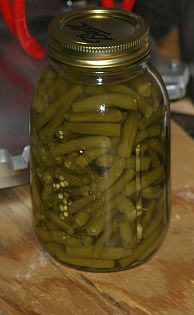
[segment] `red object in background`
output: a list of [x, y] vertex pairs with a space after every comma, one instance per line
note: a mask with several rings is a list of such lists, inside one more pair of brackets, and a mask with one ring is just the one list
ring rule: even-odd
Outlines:
[[36, 39], [32, 36], [30, 34], [27, 27], [25, 15], [25, 0], [14, 0], [12, 5], [8, 0], [0, 0], [0, 7], [3, 18], [10, 31], [17, 37], [23, 49], [32, 57], [39, 60], [43, 59], [45, 55], [45, 50]]
[[[133, 8], [135, 4], [136, 0], [123, 0], [121, 3], [120, 8], [123, 9], [131, 11]], [[112, 8], [116, 6], [115, 1], [113, 0], [101, 0], [102, 7], [103, 6], [108, 8]]]

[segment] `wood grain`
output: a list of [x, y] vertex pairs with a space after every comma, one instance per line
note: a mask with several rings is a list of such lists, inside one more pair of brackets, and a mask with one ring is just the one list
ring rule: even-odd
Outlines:
[[150, 261], [141, 266], [125, 272], [107, 273], [100, 274], [81, 272], [62, 266], [47, 256], [40, 247], [33, 232], [29, 186], [26, 186], [0, 191], [0, 315], [90, 315], [194, 315], [194, 309], [194, 183], [194, 170], [193, 166], [194, 150], [194, 141], [173, 123], [172, 130], [172, 211], [171, 222], [168, 234], [161, 248]]

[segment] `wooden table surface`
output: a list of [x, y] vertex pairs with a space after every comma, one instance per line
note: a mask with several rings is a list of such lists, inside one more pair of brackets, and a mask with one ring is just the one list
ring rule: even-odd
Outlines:
[[177, 126], [173, 122], [172, 127], [172, 211], [171, 222], [168, 234], [161, 248], [150, 261], [139, 267], [123, 272], [98, 274], [82, 272], [64, 267], [48, 257], [42, 250], [34, 236], [33, 232], [29, 186], [15, 188], [0, 191], [0, 315], [39, 315], [154, 315], [194, 315], [194, 166], [194, 141]]

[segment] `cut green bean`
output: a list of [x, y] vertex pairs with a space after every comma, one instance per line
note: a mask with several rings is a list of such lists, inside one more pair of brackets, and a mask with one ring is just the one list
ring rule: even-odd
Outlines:
[[49, 122], [50, 122], [54, 115], [57, 114], [58, 116], [58, 110], [59, 110], [64, 106], [66, 107], [65, 113], [67, 109], [68, 111], [68, 105], [64, 105], [66, 104], [69, 104], [69, 101], [73, 100], [72, 95], [73, 94], [78, 95], [81, 93], [81, 89], [76, 87], [67, 94], [66, 94], [61, 97], [55, 102], [55, 106], [50, 106], [46, 109], [45, 113], [41, 113], [35, 123], [35, 127], [39, 130], [40, 129]]
[[163, 114], [160, 112], [156, 112], [154, 113], [153, 113], [151, 117], [147, 118], [144, 117], [138, 121], [138, 128], [141, 130], [146, 128], [152, 124], [156, 122], [159, 122], [160, 120], [160, 126], [162, 123]]
[[161, 141], [157, 138], [158, 139], [153, 138], [149, 140], [149, 147], [155, 151], [160, 155], [162, 155], [164, 151], [164, 148]]
[[69, 222], [65, 220], [61, 220], [61, 219], [57, 214], [53, 213], [50, 211], [48, 211], [47, 216], [52, 222], [53, 222], [60, 228], [64, 231], [70, 234], [71, 236], [74, 232], [74, 227], [72, 223], [69, 223]]
[[[151, 162], [151, 158], [148, 156], [142, 156], [140, 162], [140, 170], [143, 171], [147, 171], [150, 167]], [[136, 158], [135, 156], [131, 156], [128, 160], [127, 158], [126, 167], [126, 168], [131, 169], [135, 169], [136, 167]]]
[[59, 156], [63, 154], [68, 154], [75, 151], [85, 150], [89, 150], [93, 148], [110, 148], [112, 144], [110, 139], [108, 137], [102, 136], [93, 136], [89, 137], [90, 136], [71, 140], [67, 143], [63, 143], [57, 144], [54, 148], [51, 153], [52, 156], [55, 157]]
[[100, 156], [96, 159], [95, 163], [97, 163], [95, 164], [101, 167], [108, 168], [112, 167], [115, 162], [117, 158], [114, 154], [104, 154]]
[[70, 257], [85, 258], [92, 258], [94, 248], [92, 245], [88, 246], [76, 247], [78, 248], [66, 246], [66, 255]]
[[148, 199], [155, 199], [159, 198], [159, 197], [161, 194], [162, 190], [160, 186], [152, 186], [145, 188], [142, 192], [142, 197]]
[[104, 86], [99, 86], [101, 85], [97, 86], [87, 85], [88, 86], [84, 86], [84, 92], [88, 95], [100, 95], [106, 93], [106, 90]]
[[102, 258], [104, 259], [117, 260], [123, 257], [124, 251], [122, 247], [110, 247], [112, 248], [107, 248], [105, 249], [103, 255], [102, 253]]
[[159, 167], [149, 172], [149, 173], [142, 176], [141, 185], [142, 189], [144, 189], [149, 186], [156, 182], [157, 181], [161, 178], [163, 178], [165, 171], [164, 173], [164, 169], [163, 165], [160, 165]]
[[71, 214], [78, 212], [80, 210], [81, 210], [87, 206], [87, 205], [96, 200], [98, 195], [96, 194], [90, 194], [90, 195], [77, 199], [73, 202], [71, 206], [70, 205], [68, 209]]
[[149, 148], [148, 151], [148, 153], [151, 159], [151, 166], [154, 168], [159, 167], [160, 163], [160, 158], [156, 151], [155, 151], [151, 148]]
[[61, 261], [68, 264], [76, 266], [85, 267], [93, 269], [112, 269], [114, 266], [115, 262], [112, 260], [101, 259], [83, 258], [78, 258], [68, 257], [63, 250], [62, 250], [58, 248], [56, 251], [56, 257]]
[[148, 103], [146, 99], [141, 96], [141, 95], [131, 88], [125, 85], [117, 84], [119, 85], [111, 85], [109, 88], [109, 90], [113, 91], [115, 93], [121, 93], [121, 95], [125, 94], [129, 97], [133, 99], [139, 109], [147, 118], [151, 116], [153, 111], [152, 108], [152, 106]]
[[[119, 263], [121, 267], [125, 267], [132, 264], [136, 263], [138, 260], [138, 259], [140, 260], [143, 255], [146, 252], [144, 251], [148, 251], [149, 254], [152, 254], [152, 249], [157, 249], [161, 243], [162, 240], [165, 234], [161, 233], [162, 229], [158, 229], [157, 231], [150, 236], [147, 240], [143, 240], [136, 248], [133, 253], [129, 257], [123, 258], [119, 260]], [[148, 255], [147, 256], [148, 258]]]
[[143, 75], [140, 77], [138, 77], [130, 81], [130, 86], [144, 97], [148, 98], [151, 97], [152, 91], [152, 85], [148, 77], [149, 76]]
[[128, 116], [125, 121], [122, 131], [121, 141], [118, 148], [118, 155], [125, 158], [129, 158], [131, 155], [137, 131], [138, 115], [139, 114], [135, 111], [130, 113], [129, 112]]
[[77, 226], [81, 227], [85, 225], [86, 225], [90, 218], [90, 214], [89, 214], [86, 212], [81, 211], [77, 213], [76, 214], [74, 220], [75, 218], [75, 224], [76, 222]]
[[137, 108], [137, 104], [136, 99], [130, 95], [125, 95], [110, 93], [106, 93], [108, 94], [103, 94], [89, 97], [81, 101], [74, 102], [72, 105], [72, 108], [74, 112], [81, 112], [94, 111], [102, 113], [106, 111], [108, 106], [108, 108], [112, 108], [117, 107], [122, 109], [131, 110], [136, 110]]
[[77, 122], [84, 123], [82, 122], [105, 123], [117, 123], [121, 121], [121, 117], [122, 117], [121, 111], [117, 110], [110, 110], [103, 113], [99, 112], [93, 112], [75, 113], [73, 112], [68, 114], [65, 116], [68, 121], [73, 122]]
[[106, 223], [106, 216], [99, 216], [101, 217], [97, 217], [93, 219], [90, 223], [87, 228], [87, 231], [88, 235], [93, 236], [98, 236], [102, 231], [103, 230]]
[[112, 232], [112, 224], [97, 240], [95, 244], [94, 253], [93, 251], [93, 256], [96, 258], [101, 257], [101, 253], [104, 251], [104, 247], [106, 247], [110, 239]]
[[62, 134], [65, 132], [72, 133], [80, 134], [93, 135], [105, 136], [116, 137], [120, 137], [120, 124], [116, 123], [79, 123], [69, 122], [65, 122], [62, 127], [61, 127], [56, 131], [59, 132]]
[[108, 170], [105, 174], [106, 175], [102, 177], [94, 183], [93, 183], [91, 187], [91, 191], [96, 191], [103, 192], [105, 191], [112, 186], [121, 175], [123, 171], [125, 164], [125, 160], [119, 157], [113, 165], [112, 168]]
[[90, 164], [99, 157], [102, 156], [102, 157], [106, 155], [104, 154], [111, 149], [108, 147], [106, 148], [95, 148], [90, 150], [86, 150], [75, 159], [75, 164], [81, 168], [83, 168], [89, 165]]
[[129, 223], [127, 222], [121, 222], [119, 226], [120, 228], [120, 235], [123, 246], [124, 247], [126, 247], [131, 241], [133, 236], [133, 232], [131, 227]]
[[120, 212], [124, 214], [127, 221], [134, 221], [137, 217], [137, 215], [136, 210], [132, 201], [124, 196], [125, 195], [119, 194], [117, 196], [117, 200], [116, 207], [119, 211]]
[[[43, 142], [46, 142], [54, 138], [54, 136], [58, 127], [63, 123], [65, 114], [69, 109], [72, 103], [81, 93], [82, 89], [78, 86], [76, 86], [66, 94], [65, 99], [61, 100], [59, 106], [57, 106], [57, 110], [52, 118], [52, 120], [48, 120], [47, 115], [48, 117], [48, 112], [44, 115], [44, 119], [46, 122], [46, 118], [47, 118], [47, 122], [48, 124], [42, 129], [41, 130], [39, 134], [40, 138]], [[60, 116], [58, 113], [59, 109], [60, 111]], [[56, 105], [54, 108], [56, 109]]]

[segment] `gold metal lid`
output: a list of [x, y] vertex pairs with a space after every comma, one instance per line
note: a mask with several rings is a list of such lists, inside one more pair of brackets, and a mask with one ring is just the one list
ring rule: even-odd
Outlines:
[[52, 60], [68, 65], [81, 67], [98, 68], [105, 68], [109, 67], [130, 65], [134, 63], [148, 55], [150, 50], [149, 39], [149, 29], [143, 18], [135, 14], [123, 10], [111, 9], [85, 9], [77, 11], [72, 11], [56, 17], [49, 23], [48, 53], [48, 57]]

